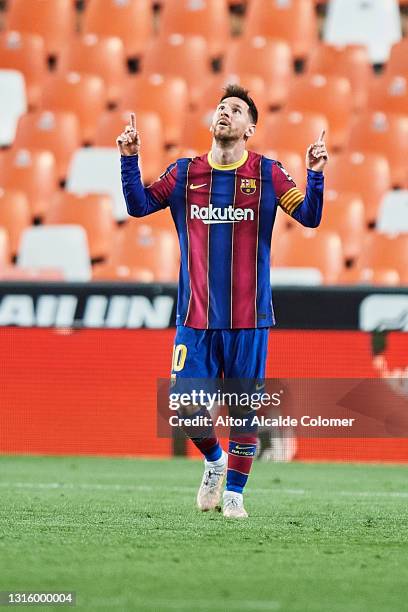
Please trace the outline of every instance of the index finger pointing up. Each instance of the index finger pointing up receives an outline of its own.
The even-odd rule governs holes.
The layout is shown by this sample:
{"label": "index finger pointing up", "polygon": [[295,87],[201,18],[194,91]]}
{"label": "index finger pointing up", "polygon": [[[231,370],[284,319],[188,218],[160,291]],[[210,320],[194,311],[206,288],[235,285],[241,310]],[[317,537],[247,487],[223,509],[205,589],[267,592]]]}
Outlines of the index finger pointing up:
{"label": "index finger pointing up", "polygon": [[317,142],[324,142],[325,133],[325,129],[322,129]]}
{"label": "index finger pointing up", "polygon": [[130,115],[130,123],[132,128],[135,129],[136,129],[136,122],[135,113],[132,112]]}

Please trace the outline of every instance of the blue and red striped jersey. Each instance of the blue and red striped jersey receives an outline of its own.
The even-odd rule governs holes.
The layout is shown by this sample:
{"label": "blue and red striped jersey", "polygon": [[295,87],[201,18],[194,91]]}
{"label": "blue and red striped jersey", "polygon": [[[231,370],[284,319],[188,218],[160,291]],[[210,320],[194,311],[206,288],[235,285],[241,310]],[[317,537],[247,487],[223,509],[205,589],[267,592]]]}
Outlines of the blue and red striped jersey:
{"label": "blue and red striped jersey", "polygon": [[142,217],[169,206],[178,234],[181,257],[176,324],[201,329],[228,329],[269,327],[275,324],[270,283],[270,250],[272,230],[278,205],[305,226],[316,227],[320,222],[323,200],[323,173],[308,170],[306,195],[301,193],[288,173],[278,162],[247,150],[239,162],[225,166],[216,165],[212,160],[211,153],[193,158],[183,158],[170,165],[161,177],[149,187],[142,185],[137,156],[121,157],[123,191],[130,216]]}

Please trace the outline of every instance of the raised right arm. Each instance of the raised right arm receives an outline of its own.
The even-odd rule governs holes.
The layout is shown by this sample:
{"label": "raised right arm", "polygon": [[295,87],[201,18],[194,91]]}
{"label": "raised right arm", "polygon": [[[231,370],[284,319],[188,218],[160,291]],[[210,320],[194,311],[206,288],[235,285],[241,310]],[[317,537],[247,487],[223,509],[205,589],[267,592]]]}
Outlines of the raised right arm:
{"label": "raised right arm", "polygon": [[142,217],[148,215],[165,208],[170,204],[168,199],[176,184],[177,172],[177,165],[173,164],[167,168],[164,174],[156,181],[148,187],[144,187],[141,179],[141,175],[138,163],[138,155],[121,156],[121,173],[122,187],[128,214],[135,217]]}
{"label": "raised right arm", "polygon": [[121,154],[121,173],[122,187],[128,214],[135,217],[143,217],[164,208],[169,205],[168,199],[175,186],[177,172],[177,168],[176,164],[169,166],[165,173],[153,184],[145,188],[141,180],[141,175],[138,163],[139,153],[141,142],[140,136],[136,128],[136,118],[134,113],[130,113],[130,122],[116,141],[119,150]]}

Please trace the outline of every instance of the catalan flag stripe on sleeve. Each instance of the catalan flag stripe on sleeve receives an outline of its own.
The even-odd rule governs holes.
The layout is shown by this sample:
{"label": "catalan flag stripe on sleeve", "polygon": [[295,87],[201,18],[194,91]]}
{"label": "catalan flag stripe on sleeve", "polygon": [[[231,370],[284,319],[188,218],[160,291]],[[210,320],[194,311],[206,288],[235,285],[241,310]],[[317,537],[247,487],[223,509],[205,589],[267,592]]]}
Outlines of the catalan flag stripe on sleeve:
{"label": "catalan flag stripe on sleeve", "polygon": [[299,204],[304,200],[304,194],[300,190],[296,188],[292,188],[284,194],[279,200],[279,204],[284,211],[291,215]]}

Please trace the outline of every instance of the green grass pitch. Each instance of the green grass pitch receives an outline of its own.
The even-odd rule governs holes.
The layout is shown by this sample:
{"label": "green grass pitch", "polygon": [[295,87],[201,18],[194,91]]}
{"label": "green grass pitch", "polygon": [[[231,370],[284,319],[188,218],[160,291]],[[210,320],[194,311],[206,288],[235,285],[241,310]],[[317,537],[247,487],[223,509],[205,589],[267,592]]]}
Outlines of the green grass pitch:
{"label": "green grass pitch", "polygon": [[[407,469],[401,466],[334,464],[286,464],[256,463],[247,489],[246,505],[251,517],[245,521],[228,521],[219,513],[200,513],[194,506],[196,490],[201,478],[202,462],[181,459],[147,460],[92,458],[2,456],[0,460],[0,590],[77,591],[77,609],[149,612],[255,612],[259,611],[388,612],[408,610],[408,502]],[[35,606],[47,610],[64,608]]]}

